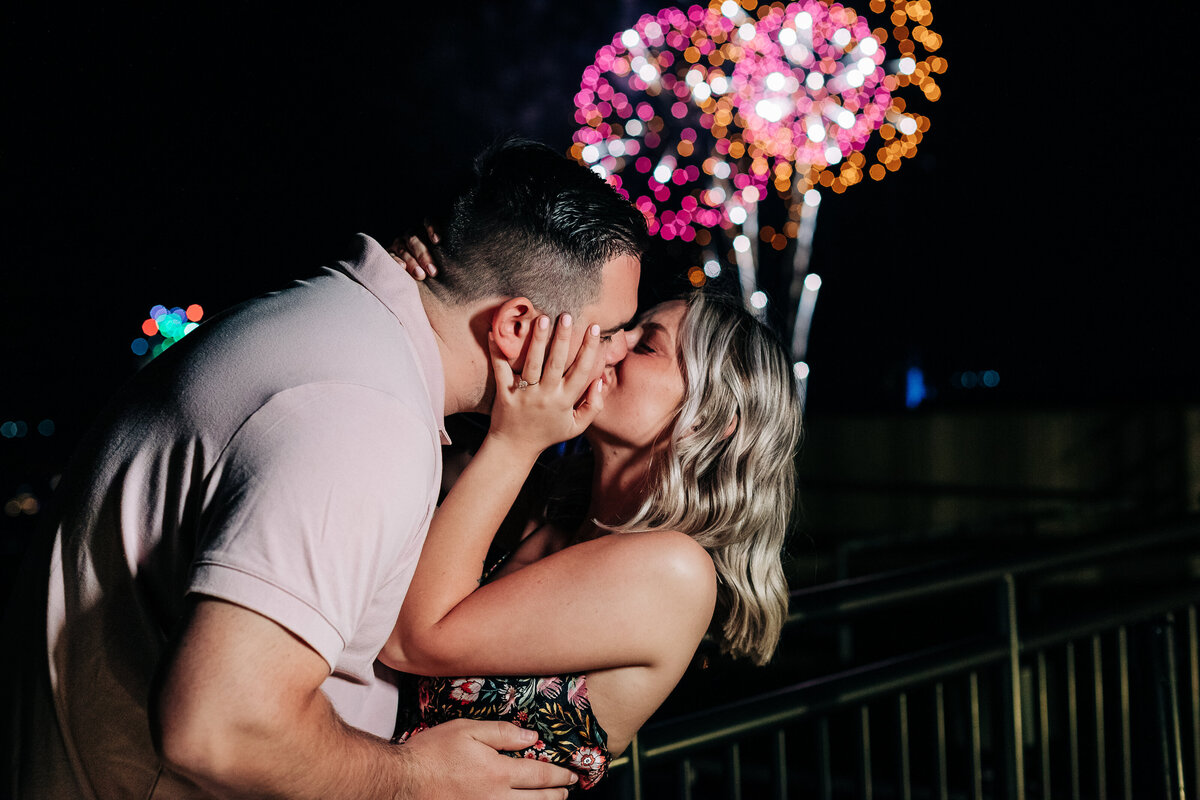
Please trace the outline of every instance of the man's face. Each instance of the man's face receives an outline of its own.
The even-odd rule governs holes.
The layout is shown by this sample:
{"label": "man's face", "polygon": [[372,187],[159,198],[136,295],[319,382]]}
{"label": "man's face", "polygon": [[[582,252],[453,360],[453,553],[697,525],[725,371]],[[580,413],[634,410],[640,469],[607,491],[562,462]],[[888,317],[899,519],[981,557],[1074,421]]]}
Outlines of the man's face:
{"label": "man's face", "polygon": [[622,332],[630,323],[636,313],[640,263],[638,258],[628,255],[621,255],[607,262],[602,269],[602,290],[596,301],[579,309],[575,315],[571,351],[573,357],[582,342],[587,327],[593,324],[600,326],[603,351],[603,363],[598,364],[594,377],[598,377],[605,366],[609,366],[623,360],[627,351],[627,341]]}

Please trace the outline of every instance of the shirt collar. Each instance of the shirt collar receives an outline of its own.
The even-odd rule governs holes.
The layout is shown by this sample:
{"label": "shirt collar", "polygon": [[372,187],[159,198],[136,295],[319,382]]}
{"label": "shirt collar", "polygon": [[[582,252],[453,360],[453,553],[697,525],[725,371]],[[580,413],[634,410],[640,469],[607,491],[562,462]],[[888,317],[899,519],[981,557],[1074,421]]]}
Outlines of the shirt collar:
{"label": "shirt collar", "polygon": [[337,268],[362,285],[387,307],[408,333],[420,368],[419,374],[428,395],[442,443],[451,444],[445,428],[445,379],[437,342],[421,302],[417,284],[371,236],[360,233],[355,236],[349,256],[337,264]]}

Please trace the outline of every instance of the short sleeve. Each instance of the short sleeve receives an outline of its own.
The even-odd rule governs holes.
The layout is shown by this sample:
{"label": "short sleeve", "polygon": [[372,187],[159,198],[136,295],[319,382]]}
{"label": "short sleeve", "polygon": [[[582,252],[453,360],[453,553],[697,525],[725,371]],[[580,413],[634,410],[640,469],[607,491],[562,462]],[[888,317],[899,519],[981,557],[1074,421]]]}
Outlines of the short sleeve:
{"label": "short sleeve", "polygon": [[352,384],[310,384],[276,394],[240,427],[208,479],[198,550],[189,590],[227,600],[269,617],[309,644],[328,661],[332,670],[346,667],[352,674],[367,669],[390,632],[435,506],[440,466],[437,433],[425,413],[380,390]]}

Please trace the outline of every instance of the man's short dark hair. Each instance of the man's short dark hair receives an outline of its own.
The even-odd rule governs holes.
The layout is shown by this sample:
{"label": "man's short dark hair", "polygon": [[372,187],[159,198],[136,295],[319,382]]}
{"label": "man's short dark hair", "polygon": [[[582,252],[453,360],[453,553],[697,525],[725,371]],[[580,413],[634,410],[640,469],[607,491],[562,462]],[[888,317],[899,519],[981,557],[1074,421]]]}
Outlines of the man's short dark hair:
{"label": "man's short dark hair", "polygon": [[492,297],[527,297],[543,312],[553,315],[591,303],[600,295],[602,266],[612,259],[626,254],[640,259],[648,240],[644,216],[593,171],[540,143],[521,139],[506,139],[487,149],[476,158],[473,182],[455,198],[437,247],[440,266],[439,277],[428,285],[444,301],[457,304]]}

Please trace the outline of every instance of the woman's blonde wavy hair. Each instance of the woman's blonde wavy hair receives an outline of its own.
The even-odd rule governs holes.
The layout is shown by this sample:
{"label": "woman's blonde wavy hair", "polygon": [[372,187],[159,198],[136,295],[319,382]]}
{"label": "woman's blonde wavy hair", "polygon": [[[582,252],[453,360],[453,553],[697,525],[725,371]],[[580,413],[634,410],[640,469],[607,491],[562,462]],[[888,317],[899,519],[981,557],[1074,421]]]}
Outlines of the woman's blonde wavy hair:
{"label": "woman's blonde wavy hair", "polygon": [[711,554],[718,574],[718,600],[713,632],[725,652],[763,664],[773,656],[787,612],[788,592],[781,560],[795,501],[796,487],[795,457],[801,433],[801,408],[788,355],[774,333],[738,305],[698,293],[688,296],[678,338],[678,355],[687,388],[662,457],[655,459],[648,482],[649,494],[633,517],[613,531],[677,530],[689,534]]}

